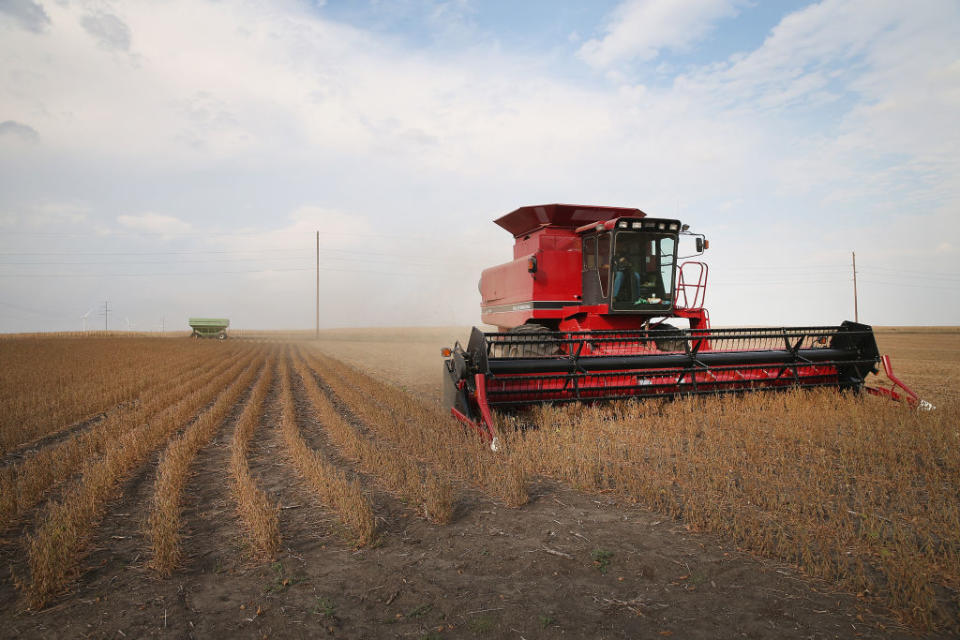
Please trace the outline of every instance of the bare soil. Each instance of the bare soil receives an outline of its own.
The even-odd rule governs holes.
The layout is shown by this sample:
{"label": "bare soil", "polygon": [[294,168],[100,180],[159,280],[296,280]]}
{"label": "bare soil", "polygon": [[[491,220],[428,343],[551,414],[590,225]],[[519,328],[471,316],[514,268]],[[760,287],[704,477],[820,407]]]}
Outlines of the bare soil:
{"label": "bare soil", "polygon": [[[743,553],[718,536],[689,530],[684,523],[604,495],[583,494],[545,480],[534,480],[531,504],[511,510],[468,487],[458,493],[455,521],[447,526],[432,525],[357,471],[326,440],[299,388],[295,388],[298,420],[306,441],[359,479],[375,505],[380,537],[374,546],[358,550],[344,543],[337,520],[302,483],[286,453],[279,430],[278,386],[274,384],[251,444],[250,466],[257,483],[278,505],[283,545],[274,559],[256,562],[244,544],[231,493],[228,452],[238,410],[226,419],[215,439],[194,462],[184,510],[187,532],[184,565],[166,580],[148,568],[149,542],[144,535],[157,457],[130,480],[100,526],[82,572],[63,595],[42,611],[26,610],[11,579],[0,584],[0,638],[209,638],[559,638],[907,638],[915,634],[860,597],[839,593],[784,566]],[[439,348],[467,338],[466,328],[328,333],[323,349],[431,402],[439,389]],[[934,402],[949,382],[957,390],[957,354],[941,372],[943,349],[960,351],[960,333],[880,334],[881,346],[891,350],[903,376]],[[0,541],[0,563],[22,573],[25,526]]]}

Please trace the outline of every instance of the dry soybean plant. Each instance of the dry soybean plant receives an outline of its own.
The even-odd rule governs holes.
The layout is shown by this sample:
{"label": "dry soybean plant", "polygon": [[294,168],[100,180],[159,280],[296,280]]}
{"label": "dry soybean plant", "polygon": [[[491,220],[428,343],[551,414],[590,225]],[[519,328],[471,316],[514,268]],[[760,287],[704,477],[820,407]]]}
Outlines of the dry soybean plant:
{"label": "dry soybean plant", "polygon": [[382,440],[364,435],[345,418],[339,412],[317,383],[313,373],[301,358],[296,357],[294,364],[322,426],[330,438],[345,455],[359,464],[361,469],[375,478],[388,490],[398,493],[406,499],[418,504],[427,518],[439,524],[450,523],[453,513],[453,489],[448,480],[442,478],[429,466],[420,464],[415,458]]}
{"label": "dry soybean plant", "polygon": [[103,454],[107,447],[118,440],[124,433],[148,421],[191,393],[201,391],[207,394],[217,391],[224,373],[237,365],[240,355],[232,355],[201,369],[195,378],[187,382],[177,377],[143,393],[133,409],[112,412],[100,421],[62,441],[53,443],[27,456],[22,460],[0,468],[0,532],[14,525],[17,520],[40,502],[48,491],[79,471],[83,465]]}
{"label": "dry soybean plant", "polygon": [[[152,567],[163,576],[169,576],[175,567],[179,565],[182,555],[180,531],[182,527],[181,516],[183,491],[188,477],[189,468],[201,448],[209,443],[223,423],[225,417],[238,400],[257,372],[255,365],[250,365],[245,372],[227,387],[212,406],[198,417],[182,434],[172,439],[158,464],[152,507],[148,520],[147,534],[150,540],[153,554]],[[261,383],[266,379],[261,358],[259,367]]]}
{"label": "dry soybean plant", "polygon": [[683,520],[691,527],[730,535],[739,546],[789,563],[856,593],[877,596],[908,622],[924,627],[958,629],[957,595],[960,591],[960,442],[958,405],[949,402],[934,412],[919,412],[871,397],[857,398],[825,391],[642,403],[631,402],[607,407],[542,407],[534,413],[538,428],[514,435],[511,444],[533,473],[550,475],[585,490],[613,490]]}
{"label": "dry soybean plant", "polygon": [[235,500],[237,504],[237,510],[255,554],[260,557],[267,557],[273,554],[279,546],[281,541],[276,505],[272,505],[265,492],[258,488],[250,470],[247,456],[256,427],[263,412],[266,395],[274,378],[274,365],[272,360],[268,363],[265,373],[258,382],[237,421],[231,446],[231,472],[233,479]]}
{"label": "dry soybean plant", "polygon": [[[0,340],[0,359],[5,365],[0,371],[0,455],[64,429],[74,422],[88,420],[123,403],[128,403],[147,390],[201,365],[209,358],[211,349],[182,343],[153,339],[71,339],[44,337],[32,337],[18,340]],[[225,350],[237,351],[236,345]]]}
{"label": "dry soybean plant", "polygon": [[79,480],[66,490],[60,500],[48,503],[33,534],[29,535],[26,544],[31,580],[24,586],[30,606],[40,607],[56,594],[79,569],[79,565],[89,541],[105,512],[109,501],[118,496],[124,480],[146,462],[151,453],[161,446],[183,425],[237,376],[239,367],[249,366],[252,354],[221,375],[214,387],[189,393],[179,402],[169,407],[144,424],[133,427],[111,442],[102,456],[85,462]]}
{"label": "dry soybean plant", "polygon": [[324,504],[331,508],[351,532],[353,542],[360,547],[373,542],[376,532],[375,521],[371,503],[358,486],[318,452],[311,449],[300,435],[291,387],[289,365],[289,355],[284,354],[280,375],[281,389],[281,429],[290,456],[302,476]]}
{"label": "dry soybean plant", "polygon": [[428,406],[396,387],[378,381],[346,364],[321,354],[310,353],[310,362],[333,392],[340,397],[353,413],[365,421],[379,436],[389,440],[409,454],[428,462],[447,476],[472,483],[510,506],[520,506],[529,501],[524,468],[509,449],[495,454],[477,437],[467,431],[458,423],[435,407]]}

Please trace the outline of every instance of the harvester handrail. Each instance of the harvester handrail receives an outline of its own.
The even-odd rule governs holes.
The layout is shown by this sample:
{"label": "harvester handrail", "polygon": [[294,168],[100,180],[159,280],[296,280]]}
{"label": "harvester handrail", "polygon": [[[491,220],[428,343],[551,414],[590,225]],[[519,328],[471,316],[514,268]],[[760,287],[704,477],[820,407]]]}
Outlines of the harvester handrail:
{"label": "harvester handrail", "polygon": [[[677,283],[676,287],[677,293],[675,297],[675,307],[678,309],[702,309],[705,303],[705,296],[709,271],[709,267],[706,263],[698,261],[687,261],[679,265],[677,272]],[[699,270],[696,283],[687,283],[684,278],[684,270],[689,265],[698,266]],[[693,289],[692,298],[692,303],[688,298],[687,289]],[[682,296],[682,304],[680,299]]]}

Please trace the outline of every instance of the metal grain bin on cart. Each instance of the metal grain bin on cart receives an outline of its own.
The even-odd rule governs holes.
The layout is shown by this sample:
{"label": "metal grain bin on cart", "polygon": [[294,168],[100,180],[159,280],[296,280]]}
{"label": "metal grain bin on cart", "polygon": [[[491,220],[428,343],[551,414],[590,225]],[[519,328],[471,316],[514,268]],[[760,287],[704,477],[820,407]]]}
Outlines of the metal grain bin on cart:
{"label": "metal grain bin on cart", "polygon": [[222,318],[189,318],[189,324],[193,331],[191,337],[198,338],[211,338],[224,339],[227,337],[226,330],[229,326],[229,320]]}

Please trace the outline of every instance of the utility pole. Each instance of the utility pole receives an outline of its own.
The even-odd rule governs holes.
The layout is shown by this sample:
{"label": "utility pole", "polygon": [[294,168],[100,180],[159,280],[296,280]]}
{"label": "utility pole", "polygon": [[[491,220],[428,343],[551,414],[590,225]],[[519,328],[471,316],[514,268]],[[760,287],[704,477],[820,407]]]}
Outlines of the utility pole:
{"label": "utility pole", "polygon": [[858,307],[857,284],[857,275],[856,266],[855,251],[853,251],[852,254],[853,281],[854,295],[855,319],[855,322],[859,322],[858,317]]}
{"label": "utility pole", "polygon": [[108,331],[108,318],[110,310],[109,307],[109,301],[105,301],[103,310],[102,314],[105,320],[105,331]]}
{"label": "utility pole", "polygon": [[319,271],[319,230],[316,233],[316,314],[315,335],[315,339],[319,340],[319,284],[320,280]]}

